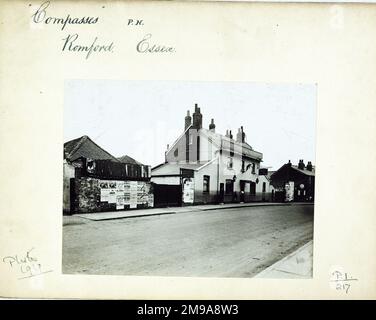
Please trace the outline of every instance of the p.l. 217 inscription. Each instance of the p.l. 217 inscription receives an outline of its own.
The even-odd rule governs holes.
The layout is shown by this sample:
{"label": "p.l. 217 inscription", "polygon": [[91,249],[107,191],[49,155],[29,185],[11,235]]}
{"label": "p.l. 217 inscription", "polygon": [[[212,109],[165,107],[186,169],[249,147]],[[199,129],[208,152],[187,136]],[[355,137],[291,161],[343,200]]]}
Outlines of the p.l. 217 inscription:
{"label": "p.l. 217 inscription", "polygon": [[331,271],[330,283],[332,288],[338,291],[342,291],[348,294],[352,284],[354,281],[358,281],[359,280],[348,275],[348,273],[336,270],[332,272]]}
{"label": "p.l. 217 inscription", "polygon": [[33,277],[39,275],[47,273],[52,272],[52,270],[44,271],[41,264],[32,252],[35,248],[32,248],[26,251],[26,253],[19,255],[21,254],[6,256],[1,260],[5,263],[19,275],[19,280]]}

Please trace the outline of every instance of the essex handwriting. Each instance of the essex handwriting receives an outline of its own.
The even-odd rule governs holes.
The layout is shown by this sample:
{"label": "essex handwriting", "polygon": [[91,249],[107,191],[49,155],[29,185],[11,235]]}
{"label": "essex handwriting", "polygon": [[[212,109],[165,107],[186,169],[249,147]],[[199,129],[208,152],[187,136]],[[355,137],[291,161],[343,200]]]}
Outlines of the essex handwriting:
{"label": "essex handwriting", "polygon": [[175,48],[163,45],[150,43],[150,39],[152,38],[152,34],[146,34],[143,39],[138,43],[136,48],[138,52],[143,53],[171,53],[175,52]]}

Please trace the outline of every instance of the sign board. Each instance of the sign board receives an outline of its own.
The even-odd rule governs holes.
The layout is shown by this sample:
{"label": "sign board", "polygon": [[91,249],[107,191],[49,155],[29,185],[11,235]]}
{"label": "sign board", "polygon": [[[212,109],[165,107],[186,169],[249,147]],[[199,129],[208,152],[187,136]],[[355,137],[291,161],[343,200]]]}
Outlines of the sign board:
{"label": "sign board", "polygon": [[116,204],[116,209],[120,210],[125,208],[125,206],[129,206],[129,208],[137,208],[137,205],[145,205],[149,207],[153,207],[154,203],[153,194],[152,196],[151,191],[150,182],[140,181],[111,181],[102,180],[99,182],[100,194],[100,201],[109,203]]}

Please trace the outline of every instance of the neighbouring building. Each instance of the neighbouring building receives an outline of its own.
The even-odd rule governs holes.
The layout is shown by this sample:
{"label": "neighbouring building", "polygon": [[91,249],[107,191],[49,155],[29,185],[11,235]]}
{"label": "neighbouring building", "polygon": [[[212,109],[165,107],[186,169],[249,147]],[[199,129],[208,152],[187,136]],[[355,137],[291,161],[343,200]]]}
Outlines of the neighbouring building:
{"label": "neighbouring building", "polygon": [[298,165],[294,165],[289,161],[271,175],[271,184],[274,189],[273,195],[276,201],[281,202],[289,202],[293,201],[300,202],[314,202],[315,168],[309,160],[306,166],[303,160],[299,160]]}
{"label": "neighbouring building", "polygon": [[269,171],[268,168],[260,168],[259,171],[259,183],[258,181],[259,191],[261,187],[261,193],[262,201],[275,202],[275,196],[274,198],[275,192],[274,188],[271,184],[271,175],[272,175],[274,171]]}
{"label": "neighbouring building", "polygon": [[68,213],[81,213],[118,210],[153,207],[153,192],[150,180],[151,170],[150,166],[142,164],[127,155],[117,158],[99,146],[87,136],[83,136],[79,138],[69,141],[64,144],[63,181],[63,212]]}
{"label": "neighbouring building", "polygon": [[184,123],[184,130],[172,145],[167,147],[165,154],[165,162],[153,168],[151,178],[154,185],[154,198],[156,206],[216,203],[266,201],[270,200],[270,184],[265,175],[260,176],[259,171],[263,156],[260,152],[254,150],[247,141],[243,127],[240,127],[234,136],[231,130],[227,130],[225,135],[220,134],[215,131],[214,119],[213,118],[207,128],[203,128],[203,117],[200,109],[196,103],[192,118],[188,110]]}

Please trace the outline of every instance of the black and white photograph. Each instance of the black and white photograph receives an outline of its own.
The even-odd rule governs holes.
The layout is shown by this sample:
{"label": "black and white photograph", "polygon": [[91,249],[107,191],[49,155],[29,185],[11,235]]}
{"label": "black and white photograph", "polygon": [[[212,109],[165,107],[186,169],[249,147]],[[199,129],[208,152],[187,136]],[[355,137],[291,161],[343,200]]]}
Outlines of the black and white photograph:
{"label": "black and white photograph", "polygon": [[313,83],[271,83],[212,81],[174,81],[66,80],[64,88],[64,118],[63,194],[62,199],[63,230],[62,273],[67,274],[201,277],[310,279],[313,271],[313,235],[315,188],[315,150],[317,85]]}

